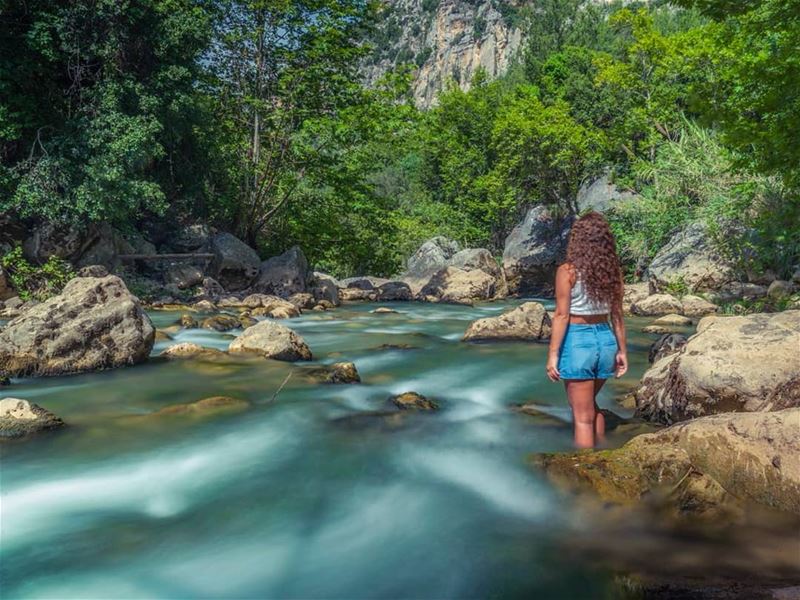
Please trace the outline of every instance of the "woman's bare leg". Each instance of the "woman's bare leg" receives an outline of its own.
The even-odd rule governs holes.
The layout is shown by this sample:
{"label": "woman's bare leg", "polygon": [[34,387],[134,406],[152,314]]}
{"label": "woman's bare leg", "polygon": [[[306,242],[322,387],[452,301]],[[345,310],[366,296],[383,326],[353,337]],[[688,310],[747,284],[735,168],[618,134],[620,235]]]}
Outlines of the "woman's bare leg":
{"label": "woman's bare leg", "polygon": [[605,440],[605,423],[604,416],[597,405],[596,401],[596,397],[606,381],[605,379],[594,379],[594,399],[595,419],[594,424],[595,440],[596,444],[602,444]]}
{"label": "woman's bare leg", "polygon": [[595,444],[596,411],[595,404],[594,380],[565,380],[565,386],[568,400],[573,412],[574,432],[574,443],[577,448],[592,448]]}

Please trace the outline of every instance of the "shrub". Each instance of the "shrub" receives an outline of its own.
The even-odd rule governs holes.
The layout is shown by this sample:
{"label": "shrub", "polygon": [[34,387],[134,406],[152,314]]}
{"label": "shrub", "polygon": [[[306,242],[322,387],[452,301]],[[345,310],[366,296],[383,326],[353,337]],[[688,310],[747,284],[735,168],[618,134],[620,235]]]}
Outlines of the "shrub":
{"label": "shrub", "polygon": [[13,286],[23,300],[35,299],[41,301],[59,293],[74,275],[72,268],[68,262],[55,256],[49,257],[45,263],[40,266],[33,265],[24,258],[21,247],[17,246],[0,259],[0,263],[7,272]]}

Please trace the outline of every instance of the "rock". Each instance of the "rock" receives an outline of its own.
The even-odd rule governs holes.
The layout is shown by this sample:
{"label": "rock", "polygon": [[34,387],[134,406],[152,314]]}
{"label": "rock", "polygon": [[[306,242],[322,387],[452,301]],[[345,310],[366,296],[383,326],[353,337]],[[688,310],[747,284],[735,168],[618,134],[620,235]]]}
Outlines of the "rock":
{"label": "rock", "polygon": [[635,394],[638,415],[653,421],[668,423],[720,412],[739,411],[751,412],[776,410],[800,405],[800,362],[797,358],[800,345],[800,311],[786,311],[773,314],[755,314],[739,317],[707,317],[698,322],[697,331],[679,351],[658,361],[645,373]]}
{"label": "rock", "polygon": [[710,233],[703,222],[694,222],[674,234],[667,244],[657,253],[647,269],[647,277],[654,280],[658,288],[662,289],[671,283],[682,282],[692,291],[705,291],[716,290],[735,279],[735,271],[732,264],[721,256],[713,247]]}
{"label": "rock", "polygon": [[377,291],[371,291],[354,288],[339,289],[339,297],[342,302],[375,301],[378,295]]}
{"label": "rock", "polygon": [[624,314],[630,314],[632,305],[639,301],[643,300],[651,294],[650,284],[646,282],[640,283],[628,284],[624,284],[623,302],[622,302]]}
{"label": "rock", "polygon": [[464,341],[509,340],[542,341],[550,337],[551,320],[543,305],[537,302],[526,302],[520,306],[498,316],[479,319],[473,322],[467,330],[462,339]]}
{"label": "rock", "polygon": [[683,315],[671,313],[660,317],[653,322],[654,325],[673,326],[687,327],[693,324],[693,320]]}
{"label": "rock", "polygon": [[192,309],[199,312],[213,312],[217,310],[216,305],[212,302],[208,300],[202,300],[192,305]]}
{"label": "rock", "polygon": [[101,265],[112,271],[116,269],[120,263],[118,255],[134,253],[135,249],[122,233],[107,223],[102,223],[89,229],[94,237],[90,244],[80,253],[79,257],[72,259],[76,266],[81,267],[95,265]]}
{"label": "rock", "polygon": [[340,362],[327,366],[318,366],[307,369],[308,374],[317,380],[325,383],[338,384],[360,383],[360,376],[353,362]]}
{"label": "rock", "polygon": [[177,404],[168,406],[146,416],[146,418],[172,416],[181,416],[202,417],[216,415],[222,413],[240,412],[247,409],[250,405],[248,401],[224,396],[214,396],[190,403]]}
{"label": "rock", "polygon": [[637,436],[620,449],[606,451],[540,455],[533,460],[557,483],[575,492],[591,492],[605,502],[637,505],[645,499],[668,504],[678,516],[717,516],[727,505],[754,502],[767,507],[800,516],[800,409],[794,408],[776,412],[754,413],[734,413],[706,416],[672,426],[659,432]]}
{"label": "rock", "polygon": [[380,286],[377,291],[377,300],[386,302],[393,301],[409,301],[413,299],[413,294],[409,285],[402,281],[388,281]]}
{"label": "rock", "polygon": [[1,302],[16,295],[16,293],[13,289],[10,279],[6,271],[0,263],[0,302]]}
{"label": "rock", "polygon": [[687,342],[687,337],[679,333],[668,333],[663,335],[650,346],[648,357],[649,364],[652,364],[663,358],[679,351]]}
{"label": "rock", "polygon": [[494,286],[495,290],[494,294],[494,298],[504,298],[508,293],[508,288],[504,272],[489,250],[480,248],[469,248],[460,251],[453,255],[448,262],[448,266],[452,266],[467,271],[480,270],[492,276],[495,280]]}
{"label": "rock", "polygon": [[2,398],[0,402],[0,438],[18,438],[42,431],[56,429],[64,426],[64,422],[57,416],[38,405],[23,399],[11,398]]}
{"label": "rock", "polygon": [[326,310],[325,306],[321,305],[322,304],[317,304],[311,309],[314,311],[320,312],[324,312]]}
{"label": "rock", "polygon": [[242,290],[248,287],[259,274],[259,269],[261,262],[256,252],[242,241],[229,233],[218,233],[211,238],[210,249],[214,256],[211,267],[215,277],[224,288],[230,291]]}
{"label": "rock", "polygon": [[5,309],[15,310],[19,309],[23,306],[24,302],[19,296],[15,296],[5,300],[4,305]]}
{"label": "rock", "polygon": [[10,322],[0,333],[0,372],[8,376],[53,375],[100,370],[138,363],[146,360],[154,343],[155,329],[137,300],[127,289],[121,279],[114,275],[101,278],[76,278],[67,283],[62,293],[30,309]]}
{"label": "rock", "polygon": [[239,297],[230,295],[220,298],[217,302],[217,306],[221,308],[239,308],[243,306],[242,301]]}
{"label": "rock", "polygon": [[800,285],[800,267],[796,267],[794,271],[791,280],[794,284],[799,285]]}
{"label": "rock", "polygon": [[450,266],[443,269],[436,273],[422,289],[420,295],[427,298],[433,297],[439,302],[470,305],[475,301],[488,300],[494,297],[496,280],[493,276],[481,270],[466,271],[459,268]]}
{"label": "rock", "polygon": [[173,339],[172,335],[165,331],[160,329],[156,329],[155,336],[155,341],[169,341]]}
{"label": "rock", "polygon": [[252,310],[251,315],[255,317],[260,316],[266,316],[275,319],[286,319],[300,316],[300,312],[298,308],[290,302],[281,299],[277,299],[266,306],[257,308]]}
{"label": "rock", "polygon": [[587,181],[582,184],[578,192],[576,199],[576,206],[578,213],[591,210],[603,213],[613,207],[614,204],[620,201],[635,201],[639,199],[639,195],[625,190],[621,190],[611,183],[609,174],[606,173],[591,181]]}
{"label": "rock", "polygon": [[231,315],[223,314],[219,314],[203,319],[200,324],[201,328],[222,332],[229,331],[240,327],[239,319]]}
{"label": "rock", "polygon": [[258,323],[259,322],[248,314],[240,314],[238,318],[240,326],[243,329],[250,327]]}
{"label": "rock", "polygon": [[165,271],[164,276],[165,283],[176,285],[178,289],[183,290],[191,288],[202,284],[204,280],[204,275],[201,269],[195,265],[184,262],[173,262],[168,265]]}
{"label": "rock", "polygon": [[683,307],[680,301],[676,298],[668,294],[654,294],[634,303],[631,307],[631,312],[636,315],[645,316],[658,316],[682,312]]}
{"label": "rock", "polygon": [[316,301],[313,295],[309,293],[297,293],[291,295],[288,299],[289,302],[299,309],[311,309],[315,305]]}
{"label": "rock", "polygon": [[384,278],[369,276],[359,276],[340,280],[339,283],[340,288],[349,289],[374,290],[390,280]]}
{"label": "rock", "polygon": [[701,297],[694,295],[686,295],[681,298],[682,314],[691,317],[700,317],[717,312],[719,307]]}
{"label": "rock", "polygon": [[522,295],[535,294],[550,294],[554,291],[555,272],[565,255],[572,217],[560,218],[543,206],[536,206],[528,211],[523,221],[516,226],[506,239],[503,255],[503,265],[508,283],[509,292]]}
{"label": "rock", "polygon": [[731,282],[722,286],[717,290],[708,294],[709,299],[717,304],[731,302],[739,300],[755,300],[767,296],[767,287],[757,284],[741,282]]}
{"label": "rock", "polygon": [[405,277],[412,279],[426,279],[449,264],[449,259],[459,251],[460,247],[457,242],[442,236],[437,236],[426,241],[417,249],[407,261],[407,269]]}
{"label": "rock", "polygon": [[389,401],[402,410],[417,410],[430,411],[437,410],[439,407],[435,402],[415,392],[406,392],[390,397]]}
{"label": "rock", "polygon": [[219,357],[224,356],[224,352],[210,348],[206,348],[194,343],[189,342],[185,342],[170,346],[163,351],[159,356],[170,359],[181,359],[203,357]]}
{"label": "rock", "polygon": [[398,314],[398,311],[388,307],[379,307],[369,312],[376,314]]}
{"label": "rock", "polygon": [[58,224],[50,222],[45,222],[35,228],[22,244],[23,252],[26,259],[36,263],[42,263],[52,256],[68,260],[76,259],[96,237],[85,227],[77,225]]}
{"label": "rock", "polygon": [[177,253],[191,253],[204,251],[209,249],[211,245],[212,231],[210,227],[204,224],[194,224],[178,227],[174,236],[169,240],[168,245],[169,249]]}
{"label": "rock", "polygon": [[205,300],[213,302],[219,299],[225,292],[225,291],[221,284],[211,277],[205,277],[202,282],[200,294]]}
{"label": "rock", "polygon": [[229,347],[229,352],[233,354],[242,354],[251,353],[267,358],[286,361],[311,360],[312,356],[311,352],[303,338],[290,329],[284,326],[271,321],[263,321],[244,330],[242,334],[232,341]]}
{"label": "rock", "polygon": [[340,305],[339,290],[339,283],[332,277],[323,273],[314,272],[309,281],[310,288],[314,298],[318,301],[324,301],[329,302],[334,307]]}
{"label": "rock", "polygon": [[179,323],[183,328],[190,329],[198,328],[199,326],[198,322],[192,315],[186,314],[182,314],[179,320]]}
{"label": "rock", "polygon": [[77,277],[90,277],[101,278],[105,277],[109,275],[108,269],[102,265],[88,265],[78,270],[76,274]]}
{"label": "rock", "polygon": [[769,286],[767,292],[768,297],[773,300],[778,300],[788,298],[794,292],[794,285],[789,281],[775,279]]}
{"label": "rock", "polygon": [[298,246],[294,246],[280,256],[269,258],[260,265],[258,276],[252,287],[255,291],[268,294],[273,294],[286,299],[293,294],[306,291],[306,284],[308,277],[308,263],[303,253]]}
{"label": "rock", "polygon": [[335,306],[335,305],[327,300],[323,299],[322,298],[315,306],[319,306],[323,308],[325,310],[330,310],[336,307]]}

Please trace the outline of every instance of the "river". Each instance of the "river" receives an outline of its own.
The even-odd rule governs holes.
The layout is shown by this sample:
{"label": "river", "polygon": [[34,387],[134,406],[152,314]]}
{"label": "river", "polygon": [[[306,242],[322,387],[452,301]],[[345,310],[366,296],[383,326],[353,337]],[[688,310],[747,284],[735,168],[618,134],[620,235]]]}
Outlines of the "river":
{"label": "river", "polygon": [[[239,362],[152,361],[136,367],[73,376],[17,380],[3,394],[33,400],[62,417],[70,427],[25,441],[2,444],[0,558],[2,598],[556,598],[609,597],[614,575],[564,551],[561,536],[573,517],[572,508],[525,460],[528,453],[571,449],[569,414],[561,385],[551,384],[543,374],[547,345],[514,343],[468,344],[459,340],[471,320],[500,313],[515,302],[466,307],[411,303],[389,304],[400,314],[370,314],[376,305],[349,305],[330,312],[310,312],[285,323],[304,336],[318,363],[353,360],[362,376],[362,385],[317,384],[290,364],[259,359]],[[141,417],[162,407],[224,394],[252,402],[249,410],[213,418]],[[411,414],[401,421],[369,415],[387,408],[387,396],[412,389],[439,402],[439,412]],[[643,321],[631,318],[629,385],[643,373],[651,337],[638,333]],[[171,343],[190,341],[225,350],[232,335],[197,329],[180,331],[171,342],[156,342],[153,357]],[[537,419],[509,410],[515,403],[534,403],[554,419]],[[601,392],[599,404],[625,416],[613,398],[621,389],[616,381]],[[151,312],[158,328],[175,323],[178,312]],[[611,432],[609,444],[620,445],[627,434]],[[292,368],[296,371],[276,399],[274,394]]]}

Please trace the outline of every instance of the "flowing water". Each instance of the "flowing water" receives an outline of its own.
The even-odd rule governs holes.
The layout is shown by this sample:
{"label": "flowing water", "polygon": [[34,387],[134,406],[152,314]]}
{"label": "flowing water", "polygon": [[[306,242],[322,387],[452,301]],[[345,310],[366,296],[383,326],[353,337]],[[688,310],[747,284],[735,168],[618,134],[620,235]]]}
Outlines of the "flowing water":
{"label": "flowing water", "polygon": [[[1,598],[465,598],[561,598],[604,597],[612,576],[565,553],[559,534],[571,517],[571,508],[525,460],[530,452],[570,450],[572,441],[562,386],[549,383],[544,374],[546,345],[517,343],[467,344],[459,340],[471,320],[497,314],[510,305],[501,303],[470,307],[397,303],[398,314],[370,314],[375,305],[354,305],[323,313],[310,312],[287,323],[305,338],[319,364],[353,360],[364,382],[358,385],[317,384],[295,365],[258,359],[234,362],[154,361],[135,367],[67,377],[16,380],[4,394],[35,401],[61,416],[70,426],[62,431],[2,445],[0,548]],[[205,419],[191,416],[146,417],[161,407],[222,394],[250,401],[249,410]],[[408,414],[402,421],[375,414],[388,408],[388,395],[414,390],[438,401],[440,412]],[[643,322],[631,320],[629,385],[643,373],[651,337],[637,333]],[[184,329],[172,341],[156,343],[154,357],[169,344],[185,341],[225,349],[233,335]],[[598,403],[624,416],[614,399],[626,383],[613,382],[603,390]],[[534,403],[553,418],[533,418],[510,410],[516,403]],[[176,322],[178,313],[150,313],[158,328]],[[626,434],[612,432],[609,444],[621,445]],[[294,373],[276,398],[275,393],[292,369]]]}

